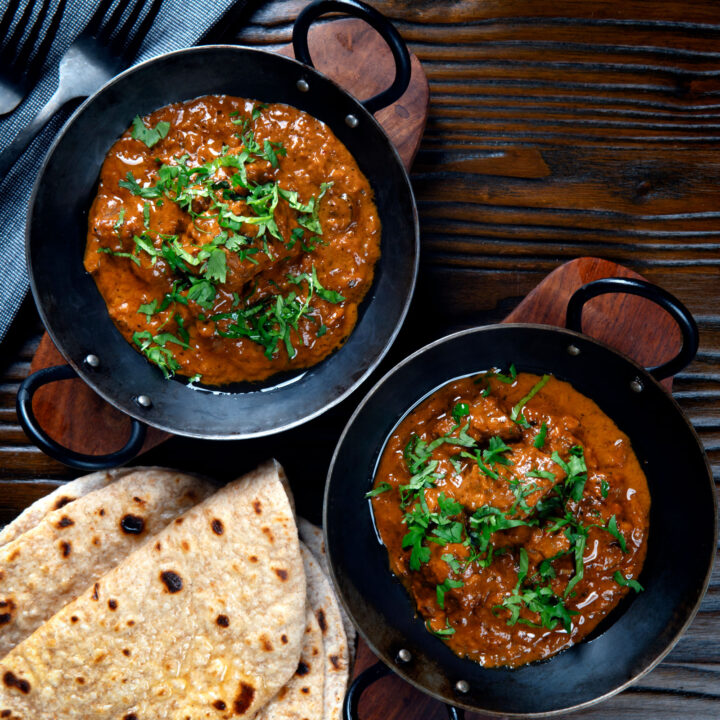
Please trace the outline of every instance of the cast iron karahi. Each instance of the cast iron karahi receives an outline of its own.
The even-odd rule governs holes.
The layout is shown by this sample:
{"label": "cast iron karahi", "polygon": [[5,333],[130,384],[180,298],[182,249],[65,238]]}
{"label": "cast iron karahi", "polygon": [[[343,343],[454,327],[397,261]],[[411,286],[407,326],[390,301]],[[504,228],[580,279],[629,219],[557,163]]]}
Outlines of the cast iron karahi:
{"label": "cast iron karahi", "polygon": [[[27,256],[32,292],[46,329],[70,365],[43,370],[25,380],[18,394],[18,414],[25,430],[41,448],[66,464],[85,469],[109,467],[129,461],[141,448],[146,424],[177,434],[210,439],[244,439],[279,432],[311,419],[341,401],[370,374],[390,347],[405,317],[415,284],[419,247],[417,211],[407,173],[392,143],[371,114],[400,98],[410,81],[409,52],[395,29],[377,11],[355,0],[323,0],[309,5],[297,19],[293,36],[295,55],[305,63],[265,51],[233,46],[205,46],[166,54],[136,66],[115,78],[78,109],[52,146],[36,183],[28,217]],[[359,322],[343,347],[323,362],[306,371],[277,376],[262,384],[239,384],[219,389],[195,390],[178,380],[166,381],[158,369],[132,348],[113,325],[93,280],[83,266],[88,211],[96,191],[99,171],[108,150],[137,114],[141,116],[167,104],[209,94],[226,94],[292,105],[325,122],[352,153],[373,188],[382,226],[381,254],[372,286],[360,308]],[[392,87],[363,103],[312,68],[306,36],[313,19],[332,10],[363,18],[388,41],[397,68]],[[131,438],[121,451],[105,456],[84,456],[62,447],[43,432],[32,414],[32,392],[45,383],[72,377],[76,374],[112,405],[134,418]]]}
{"label": "cast iron karahi", "polygon": [[[698,346],[697,328],[689,312],[673,297],[655,285],[616,277],[587,284],[574,295],[568,306],[568,330],[542,325],[504,324],[471,329],[445,337],[416,352],[390,371],[368,394],[347,425],[334,454],[326,488],[324,514],[325,541],[334,580],[344,606],[366,640],[382,661],[355,680],[346,700],[345,720],[356,719],[359,696],[366,687],[391,669],[420,689],[447,703],[451,717],[462,717],[461,708],[505,716],[536,717],[580,709],[622,690],[655,666],[670,650],[694,616],[708,583],[715,555],[717,528],[715,493],[711,470],[697,435],[673,399],[657,381],[682,369],[694,357]],[[396,426],[420,401],[451,380],[494,367],[506,368],[513,362],[520,372],[551,373],[593,400],[627,434],[647,476],[651,495],[650,527],[647,558],[639,579],[646,591],[624,600],[586,640],[546,661],[512,669],[485,669],[475,662],[455,656],[445,644],[426,630],[407,591],[389,570],[387,554],[374,527],[371,508],[364,495],[371,488],[379,457]],[[629,292],[647,297],[669,310],[682,329],[683,348],[673,360],[647,372],[630,359],[579,332],[582,306],[587,299],[606,292]]]}

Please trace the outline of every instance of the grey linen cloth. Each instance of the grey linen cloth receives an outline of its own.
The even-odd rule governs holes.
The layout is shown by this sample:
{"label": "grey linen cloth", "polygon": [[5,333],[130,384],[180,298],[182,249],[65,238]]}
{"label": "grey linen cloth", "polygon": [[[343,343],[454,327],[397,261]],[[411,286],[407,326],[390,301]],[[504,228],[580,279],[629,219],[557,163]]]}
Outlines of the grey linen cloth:
{"label": "grey linen cloth", "polygon": [[[24,243],[26,218],[32,187],[44,156],[57,132],[70,115],[72,108],[62,110],[35,140],[0,185],[0,342],[5,335],[27,293],[28,283]],[[134,62],[139,62],[165,52],[193,45],[212,24],[233,4],[233,0],[165,0]],[[41,109],[56,89],[58,80],[58,64],[61,56],[87,23],[98,3],[87,0],[69,0],[60,28],[54,41],[40,81],[15,112],[0,120],[0,151],[5,148]],[[10,0],[0,0],[0,17],[7,8]]]}

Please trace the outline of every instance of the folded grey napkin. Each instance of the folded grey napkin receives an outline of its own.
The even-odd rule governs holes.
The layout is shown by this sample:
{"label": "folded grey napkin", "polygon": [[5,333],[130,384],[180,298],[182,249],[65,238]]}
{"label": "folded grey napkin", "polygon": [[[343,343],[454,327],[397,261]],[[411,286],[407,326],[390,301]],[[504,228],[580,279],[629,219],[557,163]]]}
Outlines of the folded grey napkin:
{"label": "folded grey napkin", "polygon": [[[0,186],[0,342],[5,335],[27,292],[28,284],[24,245],[25,224],[31,190],[44,156],[57,132],[70,114],[70,110],[62,110],[35,140],[5,179]],[[164,0],[160,11],[143,43],[135,62],[140,62],[161,53],[193,45],[214,22],[233,4],[233,0]],[[74,39],[83,29],[98,3],[89,0],[69,0],[61,25],[52,46],[42,79],[19,108],[8,117],[0,119],[0,151],[9,145],[14,138],[42,108],[57,87],[59,59]],[[0,0],[0,16],[7,7],[10,0]]]}

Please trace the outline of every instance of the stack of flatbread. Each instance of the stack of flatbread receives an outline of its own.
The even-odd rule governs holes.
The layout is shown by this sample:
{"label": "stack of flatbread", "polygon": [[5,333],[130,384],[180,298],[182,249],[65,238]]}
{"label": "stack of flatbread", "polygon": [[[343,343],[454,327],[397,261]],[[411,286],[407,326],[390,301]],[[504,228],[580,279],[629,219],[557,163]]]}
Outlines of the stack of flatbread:
{"label": "stack of flatbread", "polygon": [[271,461],[219,490],[203,478],[158,468],[127,469],[89,475],[65,485],[33,505],[0,532],[0,718],[12,720],[184,720],[250,718],[261,720],[339,720],[349,674],[351,626],[343,617],[328,577],[321,530],[303,520],[296,522],[292,497],[280,464]]}

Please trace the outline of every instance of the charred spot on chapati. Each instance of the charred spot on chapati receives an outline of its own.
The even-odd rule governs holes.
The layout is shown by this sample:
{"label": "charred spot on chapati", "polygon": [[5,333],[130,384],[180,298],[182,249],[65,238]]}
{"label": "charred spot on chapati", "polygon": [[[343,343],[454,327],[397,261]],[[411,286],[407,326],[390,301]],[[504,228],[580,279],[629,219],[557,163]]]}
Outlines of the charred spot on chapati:
{"label": "charred spot on chapati", "polygon": [[183,586],[182,578],[176,573],[172,571],[163,571],[160,575],[160,579],[166,587],[168,592],[172,594],[176,593],[182,590]]}
{"label": "charred spot on chapati", "polygon": [[63,496],[57,500],[54,506],[54,510],[60,509],[66,505],[74,500],[75,498],[67,496]]}
{"label": "charred spot on chapati", "polygon": [[71,551],[71,543],[65,541],[61,541],[59,545],[60,547],[61,553],[64,558],[66,558],[70,555]]}
{"label": "charred spot on chapati", "polygon": [[216,535],[222,535],[224,531],[224,525],[220,519],[214,518],[211,524],[212,530]]}
{"label": "charred spot on chapati", "polygon": [[262,513],[262,506],[260,500],[256,500],[252,503],[255,513],[259,515]]}
{"label": "charred spot on chapati", "polygon": [[234,701],[233,708],[235,713],[241,715],[245,713],[252,703],[255,695],[255,690],[253,686],[241,681],[239,688],[238,693]]}
{"label": "charred spot on chapati", "polygon": [[27,680],[18,678],[12,671],[6,671],[3,676],[3,681],[6,686],[10,688],[14,687],[24,694],[28,694],[31,688],[30,684]]}
{"label": "charred spot on chapati", "polygon": [[112,598],[108,600],[108,606],[110,610],[116,610],[118,606],[118,604],[116,600]]}
{"label": "charred spot on chapati", "polygon": [[213,702],[213,707],[218,710],[225,710],[227,706],[226,707],[226,703],[223,700],[219,699]]}
{"label": "charred spot on chapati", "polygon": [[125,514],[120,521],[120,526],[122,531],[127,534],[140,534],[144,531],[145,525],[144,518],[130,514]]}
{"label": "charred spot on chapati", "polygon": [[62,529],[74,525],[74,522],[69,516],[65,515],[57,522],[57,528]]}
{"label": "charred spot on chapati", "polygon": [[275,568],[274,571],[281,581],[286,581],[288,577],[288,572],[284,569],[279,568]]}
{"label": "charred spot on chapati", "polygon": [[225,615],[221,614],[217,616],[216,622],[220,627],[224,627],[225,628],[229,626],[229,618]]}
{"label": "charred spot on chapati", "polygon": [[307,664],[302,661],[300,661],[297,669],[295,674],[299,676],[304,676],[310,672],[310,668]]}

